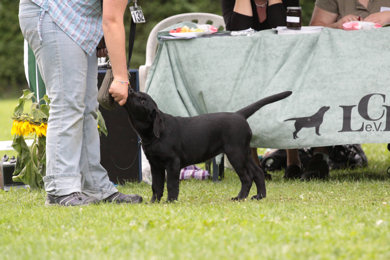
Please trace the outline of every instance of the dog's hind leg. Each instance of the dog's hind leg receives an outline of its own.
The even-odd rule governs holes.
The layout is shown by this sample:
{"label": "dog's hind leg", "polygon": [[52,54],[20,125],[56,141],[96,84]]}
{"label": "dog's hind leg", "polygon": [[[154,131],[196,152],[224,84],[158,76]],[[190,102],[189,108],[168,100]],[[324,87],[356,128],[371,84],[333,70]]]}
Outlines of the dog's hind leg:
{"label": "dog's hind leg", "polygon": [[155,166],[154,167],[152,163],[151,165],[152,183],[152,190],[153,194],[151,200],[152,203],[157,202],[155,201],[160,202],[162,196],[163,196],[165,177],[165,170],[166,169]]}
{"label": "dog's hind leg", "polygon": [[168,196],[167,201],[170,202],[177,200],[178,200],[179,191],[180,173],[180,163],[176,159],[167,169],[167,186]]}
{"label": "dog's hind leg", "polygon": [[251,199],[255,199],[259,200],[266,197],[266,192],[265,177],[264,172],[253,160],[249,160],[249,168],[251,173],[252,173],[254,181],[256,185],[257,189],[257,194],[251,197]]}
{"label": "dog's hind leg", "polygon": [[300,126],[297,122],[294,124],[295,130],[293,133],[293,139],[297,139],[298,138],[297,134],[302,128],[301,124]]}
{"label": "dog's hind leg", "polygon": [[[229,160],[240,179],[241,183],[241,189],[237,196],[231,199],[234,200],[241,200],[247,198],[252,185],[253,180],[253,176],[252,175],[249,171],[247,167],[246,163],[250,158],[251,160],[250,153],[250,149],[248,149],[248,151],[243,153],[239,152],[230,152],[225,150],[225,152]],[[241,149],[237,151],[242,151],[242,149]]]}

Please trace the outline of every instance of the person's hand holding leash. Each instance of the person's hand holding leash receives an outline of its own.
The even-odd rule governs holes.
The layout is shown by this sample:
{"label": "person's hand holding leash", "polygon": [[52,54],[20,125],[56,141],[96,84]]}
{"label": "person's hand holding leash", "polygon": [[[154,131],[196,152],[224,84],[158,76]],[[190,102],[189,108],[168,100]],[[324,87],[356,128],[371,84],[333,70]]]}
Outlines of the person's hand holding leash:
{"label": "person's hand holding leash", "polygon": [[113,82],[112,82],[110,87],[109,92],[116,102],[121,106],[123,106],[126,102],[128,95],[129,80],[123,80],[114,78]]}
{"label": "person's hand holding leash", "polygon": [[105,40],[109,55],[114,79],[110,87],[109,92],[119,105],[124,105],[127,99],[129,82],[128,79],[128,72],[126,62],[125,37],[125,30],[123,22],[123,17],[128,1],[126,0],[107,0],[103,2],[103,15],[102,22]]}

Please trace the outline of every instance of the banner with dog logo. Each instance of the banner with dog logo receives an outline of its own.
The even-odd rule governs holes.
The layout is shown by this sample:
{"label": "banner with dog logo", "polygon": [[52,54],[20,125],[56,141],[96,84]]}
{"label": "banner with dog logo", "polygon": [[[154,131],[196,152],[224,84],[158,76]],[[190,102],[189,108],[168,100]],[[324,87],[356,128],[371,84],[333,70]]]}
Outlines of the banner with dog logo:
{"label": "banner with dog logo", "polygon": [[234,112],[264,97],[288,90],[293,92],[291,96],[262,108],[248,119],[253,134],[252,143],[255,147],[293,148],[358,143],[390,143],[390,27],[379,28],[379,29],[352,31],[324,28],[320,33],[292,35],[278,35],[272,30],[258,32],[248,36],[211,36],[185,40],[171,40],[161,41],[154,63],[149,72],[146,84],[147,91],[154,99],[163,112],[179,116],[195,116],[201,114],[217,112]]}

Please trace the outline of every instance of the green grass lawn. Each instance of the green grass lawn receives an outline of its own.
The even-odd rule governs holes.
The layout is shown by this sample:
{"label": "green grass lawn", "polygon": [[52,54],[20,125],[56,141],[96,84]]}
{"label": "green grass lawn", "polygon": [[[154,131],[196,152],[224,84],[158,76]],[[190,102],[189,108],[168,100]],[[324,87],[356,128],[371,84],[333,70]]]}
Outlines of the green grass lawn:
{"label": "green grass lawn", "polygon": [[12,119],[11,119],[13,112],[14,107],[17,105],[17,99],[6,99],[0,101],[0,141],[8,140],[12,140],[11,130],[12,126]]}
{"label": "green grass lawn", "polygon": [[[369,166],[363,169],[336,171],[331,171],[330,181],[316,181],[304,182],[283,180],[281,172],[272,172],[273,180],[267,182],[268,197],[260,201],[250,201],[234,202],[229,199],[237,194],[241,185],[234,171],[226,170],[226,178],[219,182],[191,180],[181,182],[179,201],[175,203],[150,204],[151,190],[150,186],[144,183],[129,183],[117,188],[124,193],[138,193],[144,197],[145,203],[138,205],[114,205],[104,204],[72,208],[44,206],[45,195],[44,191],[13,190],[9,192],[0,191],[0,259],[270,259],[390,259],[390,178],[386,171],[390,163],[390,157],[385,144],[367,144],[363,146],[369,160]],[[257,192],[253,186],[250,196]]]}
{"label": "green grass lawn", "polygon": [[[7,192],[0,191],[0,247],[2,259],[390,259],[390,208],[389,179],[384,172],[386,168],[382,161],[380,168],[375,167],[349,172],[331,172],[331,181],[283,181],[281,172],[273,173],[273,180],[267,182],[268,197],[260,201],[233,202],[229,199],[238,192],[240,184],[236,175],[228,170],[225,179],[218,183],[194,180],[181,182],[181,190],[178,202],[170,204],[112,205],[106,204],[75,208],[53,207],[44,207],[44,191],[32,191],[18,190]],[[151,187],[143,183],[130,183],[118,188],[123,192],[140,194],[148,201],[151,196]],[[255,189],[250,193],[255,194]]]}
{"label": "green grass lawn", "polygon": [[[13,138],[11,134],[12,124],[13,121],[11,117],[12,117],[13,111],[15,107],[17,104],[17,98],[9,98],[11,99],[6,99],[0,100],[0,141],[5,141],[12,140]],[[12,151],[0,151],[0,160],[6,153],[9,157],[13,156],[16,156],[16,152]]]}

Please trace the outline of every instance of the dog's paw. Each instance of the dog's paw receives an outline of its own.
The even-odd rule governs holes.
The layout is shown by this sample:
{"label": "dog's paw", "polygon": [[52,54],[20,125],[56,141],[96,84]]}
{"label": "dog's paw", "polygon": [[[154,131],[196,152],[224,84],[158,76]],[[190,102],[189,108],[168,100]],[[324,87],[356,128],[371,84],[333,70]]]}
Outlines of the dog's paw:
{"label": "dog's paw", "polygon": [[237,196],[238,197],[234,197],[230,199],[233,201],[241,201],[246,200],[246,198],[242,198]]}
{"label": "dog's paw", "polygon": [[253,200],[260,200],[264,198],[262,195],[258,194],[253,196],[250,198]]}
{"label": "dog's paw", "polygon": [[150,201],[150,203],[160,203],[160,199],[157,198],[153,196]]}
{"label": "dog's paw", "polygon": [[175,203],[179,200],[175,199],[166,199],[168,200],[164,203]]}

